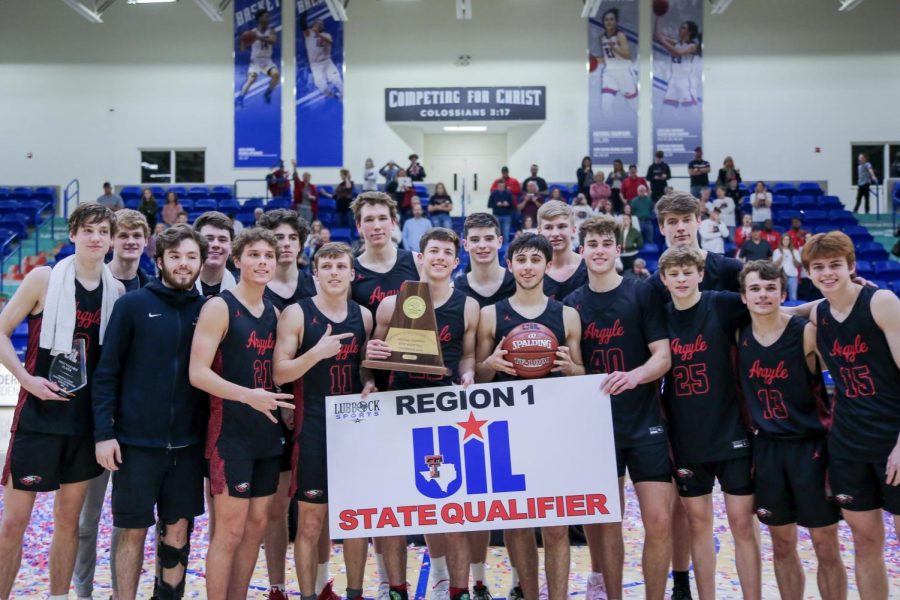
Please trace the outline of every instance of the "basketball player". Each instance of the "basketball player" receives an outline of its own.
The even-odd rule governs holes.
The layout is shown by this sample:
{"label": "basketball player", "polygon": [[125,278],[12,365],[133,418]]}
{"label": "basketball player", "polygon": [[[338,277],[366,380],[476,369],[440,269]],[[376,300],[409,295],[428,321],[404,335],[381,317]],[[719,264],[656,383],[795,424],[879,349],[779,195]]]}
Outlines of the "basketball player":
{"label": "basketball player", "polygon": [[[580,351],[581,323],[576,311],[549,297],[544,293],[543,280],[555,250],[543,235],[526,233],[515,239],[507,249],[507,266],[515,278],[517,288],[514,296],[481,309],[477,337],[476,360],[476,377],[479,382],[517,379],[516,373],[511,362],[504,359],[505,352],[502,348],[502,341],[513,328],[525,322],[537,322],[547,326],[561,343],[557,353],[556,366],[550,376],[585,374]],[[533,528],[505,530],[506,543],[519,580],[509,596],[534,600],[538,599],[538,558]],[[561,600],[567,597],[570,554],[567,526],[552,526],[541,528],[545,551],[545,566],[550,600]]]}
{"label": "basketball player", "polygon": [[797,549],[797,524],[808,529],[818,561],[817,578],[820,597],[842,599],[847,597],[846,573],[841,557],[837,534],[840,510],[828,496],[826,481],[827,452],[825,436],[831,421],[831,412],[815,351],[815,327],[805,319],[780,312],[779,307],[786,297],[786,277],[780,268],[767,261],[750,261],[741,272],[742,299],[748,308],[753,323],[740,330],[738,349],[742,394],[757,431],[753,444],[753,469],[756,487],[755,508],[759,520],[768,526],[772,538],[775,574],[781,597],[787,599],[804,598],[805,577]]}
{"label": "basketball player", "polygon": [[750,434],[742,419],[737,377],[731,358],[735,349],[736,332],[748,319],[739,294],[699,290],[704,274],[704,258],[699,251],[687,245],[668,249],[660,258],[660,274],[673,300],[665,309],[671,353],[671,369],[666,378],[663,397],[669,425],[674,458],[677,489],[687,513],[690,530],[690,544],[700,599],[714,598],[716,553],[714,545],[712,489],[717,478],[725,495],[726,510],[735,546],[736,565],[744,598],[761,598],[761,564],[757,526],[753,514],[753,483],[751,471]]}
{"label": "basketball player", "polygon": [[465,219],[463,231],[463,246],[470,258],[471,272],[459,274],[454,280],[454,287],[477,301],[480,307],[491,305],[512,295],[516,289],[514,276],[499,263],[499,251],[504,241],[501,235],[499,223],[496,217],[489,213],[477,212],[471,214]]}
{"label": "basketball player", "polygon": [[601,109],[605,115],[611,114],[615,97],[620,94],[628,108],[636,112],[638,91],[632,68],[630,45],[625,35],[619,28],[619,9],[611,8],[602,14],[602,20],[604,31],[600,37],[600,44],[602,51],[602,56],[596,57],[603,66],[601,73],[602,80],[601,89]]}
{"label": "basketball player", "polygon": [[[0,528],[0,598],[9,598],[21,561],[23,536],[30,520],[37,492],[55,491],[53,537],[49,553],[50,598],[67,598],[78,544],[78,521],[89,482],[102,472],[93,454],[91,395],[90,380],[99,359],[101,345],[112,306],[124,288],[103,264],[116,228],[116,215],[106,206],[93,202],[78,205],[68,218],[69,238],[75,246],[75,254],[50,267],[39,267],[29,272],[0,315],[0,361],[21,384],[6,461],[2,476],[4,508]],[[69,392],[48,379],[53,358],[71,351],[75,340],[84,342],[87,386]],[[21,363],[10,340],[11,333],[27,317],[29,333],[25,365]]]}
{"label": "basketball player", "polygon": [[576,289],[587,283],[587,270],[581,255],[572,250],[572,237],[576,232],[572,208],[563,201],[553,200],[543,204],[538,211],[538,232],[550,241],[553,253],[552,260],[548,260],[545,277],[543,279],[543,292],[549,298],[561,301]]}
{"label": "basketball player", "polygon": [[310,69],[315,86],[324,96],[340,99],[343,92],[343,84],[340,73],[333,61],[331,55],[333,40],[330,34],[324,31],[324,21],[320,19],[313,21],[311,25],[307,25],[306,13],[301,14],[301,28],[305,43]]}
{"label": "basketball player", "polygon": [[271,232],[260,228],[251,228],[243,231],[234,243],[234,262],[243,275],[234,290],[226,290],[205,304],[198,320],[191,350],[190,379],[192,384],[210,395],[210,415],[206,451],[209,467],[212,507],[217,524],[212,536],[206,562],[206,589],[209,598],[245,598],[267,524],[268,505],[277,488],[280,458],[285,441],[278,407],[292,409],[294,405],[284,401],[294,398],[291,394],[273,392],[272,364],[277,316],[275,308],[264,296],[266,285],[273,277],[277,262],[278,244]]}
{"label": "basketball player", "polygon": [[114,472],[112,502],[114,524],[121,532],[115,558],[118,599],[135,599],[138,590],[147,528],[157,523],[155,507],[158,513],[161,534],[157,547],[157,563],[163,568],[155,583],[153,598],[174,599],[183,597],[193,519],[204,512],[203,483],[205,468],[202,449],[206,400],[188,383],[188,367],[194,327],[204,300],[194,286],[206,251],[206,241],[188,225],[177,225],[157,236],[156,257],[161,277],[117,302],[110,320],[104,350],[93,381],[94,434],[97,462],[109,472]]}
{"label": "basketball player", "polygon": [[[264,94],[264,99],[267,104],[271,103],[272,92],[279,83],[280,79],[280,72],[272,59],[273,49],[278,40],[277,33],[271,26],[271,18],[267,10],[256,10],[255,17],[258,26],[253,30],[255,38],[251,45],[251,52],[248,70],[247,78],[236,100],[236,106],[243,106],[245,96],[260,75],[269,76],[269,84]],[[246,50],[245,44],[242,39],[241,44],[241,52]]]}
{"label": "basketball player", "polygon": [[[459,238],[452,230],[437,227],[431,229],[422,236],[417,260],[423,282],[428,282],[444,363],[451,373],[446,375],[423,375],[391,370],[388,389],[397,390],[452,385],[457,383],[465,388],[474,383],[475,337],[479,315],[479,304],[461,291],[451,287],[451,274],[458,264]],[[469,600],[470,543],[465,532],[425,535],[432,561],[433,579],[432,599]],[[408,598],[405,580],[406,566],[405,536],[382,537],[382,546],[389,571],[392,599],[396,594],[403,600]],[[391,347],[384,341],[396,306],[396,296],[390,296],[382,302],[376,314],[376,330],[367,347],[367,357],[377,360],[385,360],[391,357]]]}
{"label": "basketball player", "polygon": [[[149,234],[149,228],[145,216],[136,210],[122,209],[116,213],[117,226],[113,242],[113,257],[107,266],[114,277],[122,283],[127,293],[140,288],[149,283],[150,277],[139,267],[140,259],[146,247]],[[102,473],[89,484],[79,521],[79,542],[72,582],[79,598],[88,598],[92,595],[97,555],[96,551],[99,523],[111,472],[104,469]],[[114,526],[112,530],[110,548],[111,586],[114,593],[118,590],[115,569],[115,557],[121,530]]]}
{"label": "basketball player", "polygon": [[209,211],[200,215],[195,221],[193,226],[206,240],[208,244],[208,254],[201,269],[200,275],[196,283],[203,296],[208,298],[217,295],[222,291],[235,289],[236,280],[226,267],[234,237],[233,221],[221,212],[215,211]]}
{"label": "basketball player", "polygon": [[678,31],[678,39],[670,38],[663,33],[663,17],[656,17],[654,37],[671,56],[671,64],[669,77],[663,102],[664,106],[676,108],[680,107],[697,110],[698,102],[694,89],[694,63],[696,58],[698,64],[702,51],[699,30],[696,22],[688,20],[680,24]]}
{"label": "basketball player", "polygon": [[[659,303],[651,286],[634,279],[624,279],[614,268],[621,249],[617,242],[620,238],[620,228],[612,217],[602,216],[583,222],[579,229],[581,252],[588,270],[588,283],[569,295],[564,302],[580,314],[582,334],[580,345],[587,373],[609,373],[602,389],[611,396],[621,502],[624,507],[624,476],[627,468],[638,497],[644,529],[642,570],[648,599],[664,598],[671,552],[671,509],[674,497],[672,470],[666,426],[660,408],[659,381],[669,369],[671,361],[667,330]],[[625,551],[621,522],[599,525],[585,525],[584,530],[591,555],[592,573],[588,580],[587,598],[622,598],[622,577]]]}
{"label": "basketball player", "polygon": [[894,527],[900,533],[900,394],[900,301],[890,292],[856,284],[850,278],[856,267],[853,243],[842,231],[812,236],[803,247],[802,261],[813,282],[825,298],[813,311],[811,320],[815,325],[818,352],[835,380],[835,397],[833,421],[828,440],[829,459],[828,478],[831,489],[853,534],[856,579],[861,598],[888,598],[888,586],[884,558],[885,537],[882,508],[894,515]]}
{"label": "basketball player", "polygon": [[[321,559],[320,540],[327,537],[328,496],[327,491],[326,414],[325,397],[331,395],[356,394],[375,390],[371,374],[361,366],[363,348],[373,325],[371,312],[347,297],[353,276],[351,251],[345,244],[329,243],[321,247],[312,261],[320,292],[310,298],[301,299],[287,307],[279,321],[275,357],[275,382],[283,385],[292,381],[296,408],[301,411],[301,428],[291,445],[299,459],[296,466],[295,497],[300,503],[298,532],[295,542],[295,560],[302,598],[311,600],[330,593],[331,582],[326,583],[327,591],[317,590],[317,567]],[[366,538],[344,539],[343,553],[347,572],[347,600],[361,600],[368,542]],[[269,598],[287,598],[281,590],[280,595],[270,592]]]}

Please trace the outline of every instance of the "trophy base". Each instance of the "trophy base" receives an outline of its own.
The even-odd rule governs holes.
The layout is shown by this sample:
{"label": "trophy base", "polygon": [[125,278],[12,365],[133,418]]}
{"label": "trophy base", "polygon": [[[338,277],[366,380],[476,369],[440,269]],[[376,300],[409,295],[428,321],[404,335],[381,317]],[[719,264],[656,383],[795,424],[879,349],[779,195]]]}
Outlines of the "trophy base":
{"label": "trophy base", "polygon": [[409,362],[402,362],[375,360],[363,360],[362,366],[369,369],[390,370],[433,375],[450,375],[451,371],[445,367],[437,365],[428,365]]}

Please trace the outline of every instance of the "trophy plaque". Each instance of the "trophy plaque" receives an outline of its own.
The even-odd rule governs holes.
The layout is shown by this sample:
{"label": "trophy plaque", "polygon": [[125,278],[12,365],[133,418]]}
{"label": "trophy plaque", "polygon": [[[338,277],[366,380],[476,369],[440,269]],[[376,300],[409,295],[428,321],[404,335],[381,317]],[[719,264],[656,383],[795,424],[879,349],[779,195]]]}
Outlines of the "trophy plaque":
{"label": "trophy plaque", "polygon": [[363,366],[368,368],[437,375],[447,375],[451,373],[444,365],[438,335],[435,315],[428,284],[424,282],[414,281],[404,281],[401,286],[385,340],[391,349],[391,356],[384,360],[367,359],[362,362]]}
{"label": "trophy plaque", "polygon": [[49,370],[48,379],[59,386],[61,394],[70,395],[86,386],[88,382],[86,370],[86,346],[84,338],[75,338],[73,342],[72,350],[66,354],[59,354],[53,358]]}

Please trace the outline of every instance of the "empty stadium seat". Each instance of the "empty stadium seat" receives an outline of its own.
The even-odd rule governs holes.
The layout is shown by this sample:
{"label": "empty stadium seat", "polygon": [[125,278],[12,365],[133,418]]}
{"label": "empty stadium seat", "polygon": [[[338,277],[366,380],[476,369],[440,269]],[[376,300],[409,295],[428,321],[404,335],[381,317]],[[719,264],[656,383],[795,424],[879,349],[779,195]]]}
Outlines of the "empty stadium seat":
{"label": "empty stadium seat", "polygon": [[827,196],[823,195],[818,198],[818,205],[820,209],[831,210],[843,209],[844,208],[843,204],[837,196]]}
{"label": "empty stadium seat", "polygon": [[814,197],[807,195],[795,195],[791,202],[792,208],[803,211],[812,210],[819,208]]}
{"label": "empty stadium seat", "polygon": [[845,209],[840,209],[836,210],[832,210],[827,213],[831,224],[837,226],[854,226],[858,224],[856,217],[853,213]]}
{"label": "empty stadium seat", "polygon": [[123,196],[123,203],[125,208],[135,210],[137,209],[140,203],[140,197],[134,197],[124,198]]}
{"label": "empty stadium seat", "polygon": [[858,225],[850,226],[842,228],[843,232],[853,239],[855,244],[872,241],[872,236],[865,227]]}
{"label": "empty stadium seat", "polygon": [[218,204],[219,210],[227,214],[236,213],[242,208],[240,202],[232,198],[219,199]]}
{"label": "empty stadium seat", "polygon": [[28,217],[28,222],[30,226],[37,226],[44,222],[43,213],[44,209],[46,208],[52,212],[52,208],[48,203],[41,200],[32,199],[27,201],[20,202],[20,212]]}
{"label": "empty stadium seat", "polygon": [[250,208],[252,213],[252,209],[259,207],[264,207],[263,199],[259,198],[249,198],[242,203],[242,208]]}
{"label": "empty stadium seat", "polygon": [[886,259],[874,262],[873,265],[875,271],[879,278],[889,281],[894,281],[900,279],[900,263]]}
{"label": "empty stadium seat", "polygon": [[660,250],[657,244],[648,242],[639,250],[638,255],[646,260],[653,260],[657,259],[660,255]]}
{"label": "empty stadium seat", "polygon": [[210,192],[209,196],[218,200],[228,199],[233,197],[233,192],[231,188],[227,186],[214,186]]}
{"label": "empty stadium seat", "polygon": [[166,192],[170,191],[176,193],[180,198],[184,196],[188,196],[187,189],[183,186],[170,186]]}
{"label": "empty stadium seat", "polygon": [[10,214],[4,214],[0,215],[0,228],[14,231],[20,240],[28,239],[28,220],[26,216],[20,213],[14,213]]}
{"label": "empty stadium seat", "polygon": [[[167,194],[166,189],[158,185],[150,186],[150,188],[153,193],[154,197],[160,199],[164,201]],[[138,194],[140,197],[140,189]]]}
{"label": "empty stadium seat", "polygon": [[5,200],[9,198],[11,194],[11,191],[9,187],[0,187],[0,200]]}
{"label": "empty stadium seat", "polygon": [[11,192],[10,197],[11,200],[21,201],[24,200],[30,200],[32,192],[31,188],[27,187],[23,187],[14,187]]}
{"label": "empty stadium seat", "polygon": [[36,187],[32,192],[32,199],[45,202],[54,202],[56,198],[56,189],[49,186],[42,186],[40,187]]}
{"label": "empty stadium seat", "polygon": [[334,228],[330,230],[331,234],[331,241],[336,242],[344,242],[349,244],[352,240],[351,235],[351,230],[348,228]]}
{"label": "empty stadium seat", "polygon": [[779,210],[790,209],[792,208],[791,201],[788,197],[779,195],[775,195],[777,196],[773,196],[772,206],[771,207],[773,211]]}
{"label": "empty stadium seat", "polygon": [[187,198],[179,198],[179,202],[185,212],[191,212],[195,210],[194,205],[194,200]]}
{"label": "empty stadium seat", "polygon": [[805,226],[814,226],[828,224],[830,220],[828,213],[822,210],[807,210],[803,212],[802,221]]}
{"label": "empty stadium seat", "polygon": [[876,275],[873,265],[869,261],[861,260],[856,260],[856,271],[858,275],[867,279],[873,279]]}
{"label": "empty stadium seat", "polygon": [[856,245],[856,254],[859,259],[872,262],[886,260],[888,259],[888,255],[884,248],[878,243],[873,241],[871,242],[863,242]]}
{"label": "empty stadium seat", "polygon": [[815,227],[810,230],[813,234],[826,233],[840,229],[838,226],[832,223],[821,225]]}
{"label": "empty stadium seat", "polygon": [[250,226],[254,225],[256,219],[254,214],[255,208],[243,206],[235,215],[235,219],[241,222],[245,226]]}
{"label": "empty stadium seat", "polygon": [[770,187],[773,196],[778,195],[788,197],[793,197],[796,193],[796,188],[793,184],[785,182],[778,182]]}
{"label": "empty stadium seat", "polygon": [[3,247],[3,256],[7,256],[12,253],[15,247],[15,243],[6,243],[8,242],[12,242],[17,236],[16,232],[9,229],[0,229],[0,243]]}
{"label": "empty stadium seat", "polygon": [[204,199],[199,199],[194,202],[194,210],[203,212],[210,211],[218,210],[219,208],[217,201],[213,199],[209,198],[202,198]]}
{"label": "empty stadium seat", "polygon": [[900,295],[900,279],[897,279],[889,283],[889,289],[891,289],[895,294]]}
{"label": "empty stadium seat", "polygon": [[197,200],[211,197],[209,189],[205,186],[195,186],[190,188],[187,192],[187,197]]}
{"label": "empty stadium seat", "polygon": [[[141,188],[137,186],[126,186],[122,188],[120,194],[121,198],[126,202],[130,199],[139,199],[142,194]],[[160,196],[154,192],[155,195]]]}
{"label": "empty stadium seat", "polygon": [[273,198],[268,201],[266,205],[266,209],[279,209],[277,208],[289,209],[292,204],[292,199],[288,197],[279,197],[277,198]]}
{"label": "empty stadium seat", "polygon": [[808,195],[814,197],[818,197],[823,195],[823,191],[817,182],[802,182],[797,186],[798,194]]}

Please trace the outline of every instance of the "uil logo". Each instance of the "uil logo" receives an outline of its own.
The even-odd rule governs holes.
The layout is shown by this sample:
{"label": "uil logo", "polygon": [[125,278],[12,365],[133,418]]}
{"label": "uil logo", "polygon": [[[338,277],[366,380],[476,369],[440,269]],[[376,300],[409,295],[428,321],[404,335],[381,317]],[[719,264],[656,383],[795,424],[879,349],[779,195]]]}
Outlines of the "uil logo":
{"label": "uil logo", "polygon": [[694,476],[694,474],[692,470],[685,468],[679,468],[675,471],[677,476],[682,479],[690,478]]}
{"label": "uil logo", "polygon": [[854,499],[853,495],[843,494],[836,494],[834,497],[836,501],[840,504],[847,504],[851,503]]}
{"label": "uil logo", "polygon": [[[508,421],[496,421],[478,420],[471,411],[468,420],[445,426],[416,428],[412,430],[416,489],[426,497],[436,499],[446,498],[458,492],[462,487],[464,479],[467,494],[479,494],[526,491],[525,474],[513,474],[512,469]],[[435,437],[435,429],[437,434],[437,448]]]}
{"label": "uil logo", "polygon": [[766,518],[771,517],[773,513],[769,510],[763,507],[760,507],[756,509],[756,513],[759,518]]}
{"label": "uil logo", "polygon": [[236,484],[234,487],[235,491],[239,493],[244,493],[250,490],[250,483],[248,482],[241,482],[243,483]]}
{"label": "uil logo", "polygon": [[37,484],[41,482],[42,478],[38,475],[28,475],[20,478],[19,481],[23,486],[29,486]]}

